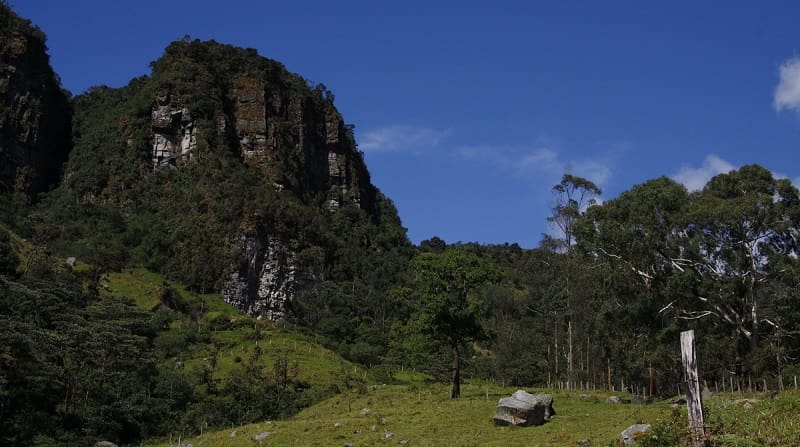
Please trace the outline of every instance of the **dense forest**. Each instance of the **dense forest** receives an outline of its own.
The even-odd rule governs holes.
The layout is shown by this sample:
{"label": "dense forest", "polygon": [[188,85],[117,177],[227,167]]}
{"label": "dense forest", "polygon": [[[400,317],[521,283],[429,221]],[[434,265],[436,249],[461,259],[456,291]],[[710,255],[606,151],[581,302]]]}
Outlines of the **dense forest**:
{"label": "dense forest", "polygon": [[[741,386],[779,388],[800,370],[800,309],[798,305],[800,202],[797,187],[754,164],[715,177],[694,193],[667,177],[650,180],[600,203],[601,190],[588,180],[568,174],[553,187],[552,230],[536,248],[451,242],[434,237],[413,246],[393,204],[371,182],[351,129],[334,108],[334,94],[248,49],[184,38],[169,45],[148,74],[119,89],[96,87],[76,97],[31,88],[19,79],[24,70],[0,69],[0,144],[0,402],[0,441],[5,445],[88,445],[104,438],[130,446],[147,438],[283,417],[330,395],[363,388],[366,380],[391,383],[394,371],[411,369],[452,385],[452,398],[459,398],[462,380],[484,379],[515,386],[587,387],[674,396],[681,378],[678,332],[696,328],[703,380]],[[367,372],[365,380],[343,365],[335,383],[321,384],[305,378],[288,356],[274,355],[265,347],[271,331],[303,335]],[[2,3],[0,10],[3,68],[20,63],[20,48],[46,48],[44,34]],[[135,291],[112,293],[109,276],[135,271],[157,275],[153,303],[142,305]],[[42,150],[30,137],[60,119],[31,119],[61,113],[72,135]],[[281,295],[277,314],[261,313],[250,298]],[[233,279],[245,277],[241,298],[227,299]],[[52,160],[66,160],[61,171],[53,173]],[[261,268],[274,258],[275,273]]]}

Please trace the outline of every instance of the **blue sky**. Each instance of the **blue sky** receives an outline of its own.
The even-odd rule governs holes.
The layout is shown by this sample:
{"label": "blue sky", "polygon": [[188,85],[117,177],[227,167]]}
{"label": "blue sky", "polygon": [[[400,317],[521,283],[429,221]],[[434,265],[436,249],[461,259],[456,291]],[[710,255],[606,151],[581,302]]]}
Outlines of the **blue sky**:
{"label": "blue sky", "polygon": [[686,2],[382,1],[156,1],[9,0],[13,9],[47,32],[52,64],[66,88],[76,94],[93,85],[123,86],[132,78],[149,72],[148,63],[158,58],[167,44],[186,35],[257,49],[260,54],[283,62],[288,69],[330,88],[346,121],[353,124],[374,183],[394,201],[414,243],[437,235],[449,242],[517,243],[533,248],[549,229],[546,220],[553,202],[551,188],[566,171],[596,181],[607,199],[649,179],[666,174],[696,189],[714,174],[758,162],[781,176],[800,179],[800,2]]}

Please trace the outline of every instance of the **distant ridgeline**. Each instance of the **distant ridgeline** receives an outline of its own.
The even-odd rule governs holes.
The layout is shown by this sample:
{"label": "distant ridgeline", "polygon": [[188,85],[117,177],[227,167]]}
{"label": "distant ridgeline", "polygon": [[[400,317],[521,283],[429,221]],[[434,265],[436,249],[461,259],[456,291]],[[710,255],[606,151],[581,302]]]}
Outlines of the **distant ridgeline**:
{"label": "distant ridgeline", "polygon": [[[63,137],[48,148],[71,148],[61,184],[41,200],[29,223],[17,222],[58,253],[83,260],[107,270],[140,264],[202,291],[220,290],[226,301],[251,314],[276,319],[283,316],[285,303],[317,283],[367,277],[366,267],[391,261],[393,253],[405,260],[409,244],[393,204],[374,187],[353,136],[353,126],[346,124],[333,104],[333,95],[321,84],[314,87],[281,64],[258,55],[256,50],[188,39],[170,44],[161,58],[151,64],[153,74],[134,79],[123,88],[94,87],[73,99],[72,139]],[[43,123],[69,123],[69,107],[59,106],[51,117],[45,108],[33,113],[14,112],[22,107],[16,85],[3,79],[3,154],[6,160],[1,167],[5,186],[13,182],[14,169],[35,163],[36,148],[28,149],[27,159],[7,140],[35,141],[21,117],[37,115]],[[6,58],[7,47],[17,40],[3,41],[3,73],[14,73],[13,60]],[[44,103],[32,89],[25,97],[28,104]]]}

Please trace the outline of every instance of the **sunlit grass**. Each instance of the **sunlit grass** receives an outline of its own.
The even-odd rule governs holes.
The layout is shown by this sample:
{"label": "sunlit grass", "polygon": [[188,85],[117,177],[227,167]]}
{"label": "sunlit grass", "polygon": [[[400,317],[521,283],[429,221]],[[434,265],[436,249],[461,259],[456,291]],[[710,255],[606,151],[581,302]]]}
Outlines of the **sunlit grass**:
{"label": "sunlit grass", "polygon": [[579,392],[554,392],[557,416],[541,427],[502,427],[494,425],[491,418],[498,398],[512,394],[515,389],[475,383],[463,385],[461,400],[449,399],[449,386],[442,384],[370,385],[363,394],[352,391],[340,394],[306,409],[289,420],[264,422],[205,434],[187,441],[195,445],[232,446],[256,446],[253,435],[267,431],[272,434],[263,442],[263,446],[337,446],[349,443],[356,446],[398,445],[401,440],[408,440],[408,445],[427,446],[504,446],[515,445],[538,446],[575,446],[579,440],[589,439],[593,445],[604,445],[618,438],[620,432],[632,424],[667,416],[670,411],[668,403],[645,405],[622,405],[605,403],[606,393],[594,394],[592,398],[581,398]]}

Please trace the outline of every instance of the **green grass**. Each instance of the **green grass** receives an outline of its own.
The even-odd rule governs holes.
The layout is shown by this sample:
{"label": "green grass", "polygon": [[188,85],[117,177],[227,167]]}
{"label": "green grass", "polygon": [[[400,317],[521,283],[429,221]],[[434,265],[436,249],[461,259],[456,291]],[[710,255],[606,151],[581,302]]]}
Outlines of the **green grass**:
{"label": "green grass", "polygon": [[[724,446],[800,446],[800,393],[795,390],[784,392],[774,398],[767,395],[753,394],[744,396],[729,393],[710,400],[706,405],[706,420],[712,440],[716,441],[715,445]],[[748,408],[741,399],[748,398],[753,406]]]}
{"label": "green grass", "polygon": [[[180,351],[178,355],[163,359],[168,365],[180,361],[184,368],[200,370],[216,361],[212,374],[214,379],[221,381],[253,355],[256,345],[262,351],[257,365],[270,369],[279,357],[286,359],[297,380],[309,383],[312,387],[323,389],[333,384],[343,389],[345,376],[356,377],[365,380],[365,370],[343,359],[332,351],[323,347],[304,334],[284,329],[280,326],[269,322],[257,320],[242,313],[226,303],[219,294],[200,294],[187,290],[179,284],[164,279],[161,275],[140,268],[109,274],[104,294],[130,298],[141,308],[147,310],[157,309],[160,303],[159,296],[165,286],[177,292],[185,303],[202,312],[192,320],[185,315],[170,323],[170,329],[161,333],[159,337],[193,336],[196,341]],[[216,319],[224,320],[226,328],[214,330],[211,322]]]}
{"label": "green grass", "polygon": [[[540,427],[510,427],[494,426],[491,417],[497,400],[512,393],[515,389],[482,384],[467,384],[462,386],[462,399],[454,400],[449,399],[449,385],[418,383],[405,385],[370,385],[364,393],[351,391],[337,395],[306,409],[289,420],[269,421],[207,433],[183,441],[198,446],[258,447],[252,436],[267,431],[271,433],[262,446],[341,446],[349,443],[355,446],[380,446],[399,445],[399,440],[408,439],[411,446],[445,446],[449,447],[522,445],[529,446],[575,446],[579,440],[588,439],[593,446],[616,445],[620,432],[632,424],[640,422],[652,423],[667,422],[676,416],[677,426],[682,427],[687,419],[685,406],[675,416],[668,401],[644,405],[622,405],[605,403],[608,393],[592,393],[592,399],[581,398],[579,391],[528,390],[553,393],[557,416]],[[787,447],[800,445],[800,393],[786,392],[774,399],[758,395],[752,409],[735,402],[741,395],[715,395],[705,404],[711,446]],[[150,447],[166,447],[171,444],[162,441],[145,444]],[[394,434],[390,440],[385,439],[388,432]]]}
{"label": "green grass", "polygon": [[366,381],[366,375],[364,369],[343,359],[333,352],[309,340],[302,334],[288,332],[278,329],[261,330],[261,337],[258,341],[252,335],[254,331],[243,328],[233,330],[212,332],[212,342],[196,346],[181,359],[186,367],[198,369],[211,362],[211,357],[216,354],[216,366],[213,372],[213,377],[218,380],[222,380],[236,368],[248,361],[257,346],[262,350],[258,365],[270,369],[278,358],[285,358],[297,380],[306,382],[316,388],[325,388],[333,384],[343,388],[345,374]]}
{"label": "green grass", "polygon": [[[349,443],[356,446],[398,445],[400,440],[407,439],[410,445],[423,446],[574,446],[579,440],[588,439],[596,446],[602,446],[618,438],[620,432],[633,423],[667,417],[670,413],[669,405],[665,403],[646,405],[619,405],[605,403],[606,394],[596,394],[590,399],[579,397],[580,393],[552,391],[557,416],[540,427],[507,427],[495,426],[491,419],[497,400],[512,393],[516,389],[477,384],[463,385],[461,399],[453,400],[449,398],[449,386],[435,384],[430,385],[371,385],[365,393],[348,392],[336,396],[304,410],[289,420],[264,422],[205,434],[185,441],[198,446],[253,446],[259,444],[252,439],[255,434],[270,431],[271,435],[263,442],[263,446],[339,446]],[[168,443],[152,444],[152,446],[166,447]],[[386,439],[387,432],[393,434],[391,441]],[[365,415],[362,409],[368,409]]]}
{"label": "green grass", "polygon": [[124,270],[123,272],[113,272],[106,275],[108,277],[107,288],[102,292],[112,296],[124,296],[132,299],[141,309],[152,310],[159,304],[159,296],[163,287],[169,287],[174,290],[188,303],[202,304],[202,310],[206,318],[210,319],[218,315],[232,316],[236,315],[243,316],[244,315],[224,302],[219,294],[199,294],[187,290],[180,284],[167,280],[162,276],[142,268]]}

